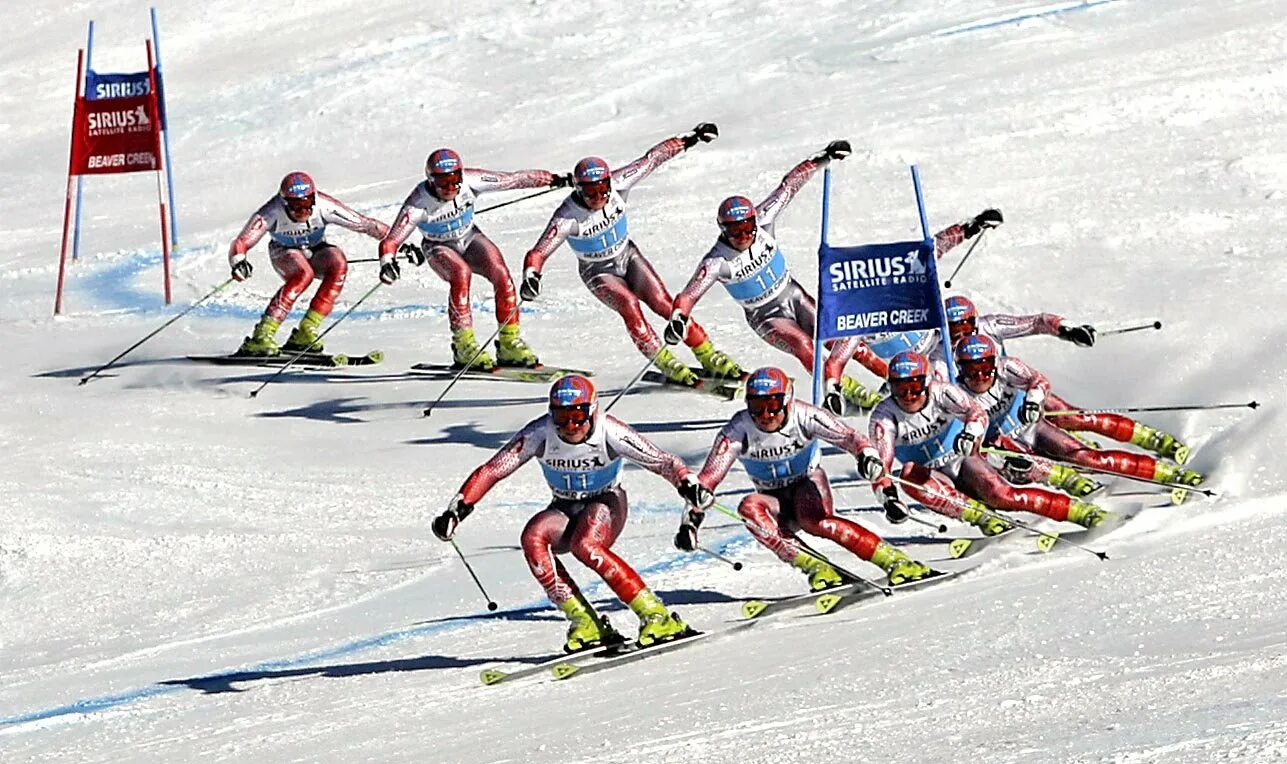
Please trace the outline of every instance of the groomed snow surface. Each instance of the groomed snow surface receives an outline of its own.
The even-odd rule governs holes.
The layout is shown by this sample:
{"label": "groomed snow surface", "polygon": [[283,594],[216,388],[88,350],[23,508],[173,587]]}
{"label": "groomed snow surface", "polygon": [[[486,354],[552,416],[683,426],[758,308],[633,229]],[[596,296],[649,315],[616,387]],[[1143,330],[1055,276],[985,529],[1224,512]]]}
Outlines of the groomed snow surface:
{"label": "groomed snow surface", "polygon": [[[632,2],[257,3],[217,0],[159,8],[179,211],[174,307],[162,305],[154,181],[147,175],[88,178],[81,259],[70,271],[65,317],[52,319],[75,54],[91,17],[96,23],[95,69],[142,70],[147,4],[121,1],[13,10],[0,59],[0,163],[5,175],[0,264],[0,443],[0,760],[13,761],[822,762],[838,761],[1149,762],[1272,761],[1287,755],[1287,637],[1282,408],[1285,262],[1281,233],[1287,178],[1287,16],[1273,0],[1192,3],[983,0],[788,3]],[[535,465],[496,487],[457,536],[500,611],[492,617],[459,561],[427,528],[470,471],[543,407],[542,385],[462,381],[429,420],[419,414],[445,384],[411,376],[411,363],[448,360],[446,288],[426,267],[379,291],[327,339],[336,351],[386,350],[386,363],[369,369],[288,374],[249,400],[268,371],[191,364],[184,354],[233,350],[279,283],[259,247],[255,275],[151,341],[104,378],[79,387],[76,381],[227,277],[226,244],[289,169],[308,170],[323,189],[388,222],[417,179],[429,150],[452,145],[472,166],[566,170],[588,153],[621,165],[663,138],[709,119],[723,134],[659,170],[631,196],[631,234],[676,291],[714,239],[714,207],[732,192],[763,198],[788,168],[836,137],[853,141],[855,155],[836,166],[832,242],[890,241],[918,234],[907,165],[919,163],[935,230],[995,205],[1006,213],[956,281],[988,312],[1054,312],[1106,328],[1159,318],[1165,329],[1106,338],[1089,351],[1049,339],[1018,340],[1009,350],[1048,372],[1065,396],[1088,407],[1261,400],[1261,410],[1155,415],[1147,420],[1184,437],[1220,498],[1152,508],[1104,541],[1109,563],[1072,549],[1040,557],[1012,543],[962,580],[817,618],[783,616],[738,634],[586,678],[481,687],[477,672],[557,652],[565,626],[528,573],[516,543],[521,524],[549,498]],[[711,517],[702,539],[746,569],[672,549],[680,502],[662,479],[630,469],[631,520],[617,548],[676,611],[698,628],[720,628],[747,598],[798,593],[803,582],[725,518]],[[542,299],[522,314],[526,337],[548,363],[591,367],[606,395],[620,389],[642,364],[617,318],[587,294],[566,250],[549,262]],[[695,467],[734,403],[640,386],[613,411]],[[796,363],[757,340],[723,290],[711,291],[696,312],[719,346],[748,366]],[[886,527],[846,457],[827,455],[839,506],[922,557],[936,554],[921,526]],[[550,194],[479,217],[515,272],[559,197]],[[777,229],[797,279],[813,283],[821,183],[804,190]],[[635,621],[579,564],[569,566],[624,631]],[[336,316],[375,282],[374,266],[357,264]],[[475,322],[484,337],[495,327],[490,293],[475,279]],[[331,238],[353,257],[372,257],[374,242],[340,230]],[[740,470],[723,487],[746,489]]]}

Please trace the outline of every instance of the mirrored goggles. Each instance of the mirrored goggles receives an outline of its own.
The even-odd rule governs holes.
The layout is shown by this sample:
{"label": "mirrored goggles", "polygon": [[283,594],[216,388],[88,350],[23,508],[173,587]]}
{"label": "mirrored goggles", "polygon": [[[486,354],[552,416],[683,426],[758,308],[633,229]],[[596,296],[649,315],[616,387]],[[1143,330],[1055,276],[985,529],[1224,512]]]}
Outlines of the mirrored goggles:
{"label": "mirrored goggles", "polygon": [[550,409],[551,418],[555,425],[561,428],[582,426],[590,420],[589,405],[582,404],[570,407]]}
{"label": "mirrored goggles", "polygon": [[777,414],[783,411],[785,407],[785,400],[783,395],[777,394],[775,395],[747,397],[746,400],[747,407],[752,416],[761,418]]}
{"label": "mirrored goggles", "polygon": [[917,398],[925,394],[927,387],[926,380],[922,377],[915,377],[908,379],[895,380],[890,382],[890,390],[893,397],[906,399]]}
{"label": "mirrored goggles", "polygon": [[721,224],[721,228],[725,236],[730,240],[751,237],[755,235],[757,228],[755,219],[746,219],[748,220],[737,221]]}

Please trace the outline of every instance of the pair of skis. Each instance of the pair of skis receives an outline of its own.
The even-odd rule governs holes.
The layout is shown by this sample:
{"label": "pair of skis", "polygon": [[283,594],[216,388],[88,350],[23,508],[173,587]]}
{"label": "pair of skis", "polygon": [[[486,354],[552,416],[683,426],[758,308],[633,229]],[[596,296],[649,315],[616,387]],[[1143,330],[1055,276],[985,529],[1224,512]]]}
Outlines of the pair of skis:
{"label": "pair of skis", "polygon": [[243,355],[235,353],[227,355],[190,355],[186,357],[194,361],[219,365],[266,366],[272,367],[283,366],[293,361],[295,365],[306,368],[329,368],[374,365],[383,361],[384,355],[382,351],[374,350],[362,355],[353,356],[344,354],[315,353],[311,352],[302,354],[286,351],[271,356],[261,355]]}

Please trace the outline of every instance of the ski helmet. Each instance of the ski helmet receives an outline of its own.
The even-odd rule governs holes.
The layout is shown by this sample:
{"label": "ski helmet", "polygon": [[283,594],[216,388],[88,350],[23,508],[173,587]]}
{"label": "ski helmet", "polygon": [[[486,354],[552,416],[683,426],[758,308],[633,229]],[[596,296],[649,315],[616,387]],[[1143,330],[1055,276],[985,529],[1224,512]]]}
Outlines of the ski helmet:
{"label": "ski helmet", "polygon": [[308,174],[298,171],[287,174],[283,179],[279,187],[279,195],[286,206],[291,217],[297,219],[301,222],[309,217],[312,213],[316,198],[316,192],[314,182]]}
{"label": "ski helmet", "polygon": [[756,209],[753,202],[745,196],[737,195],[726,198],[718,208],[717,220],[723,236],[731,243],[737,238],[747,242],[746,247],[750,245],[749,239],[753,238],[757,228],[756,215]]}
{"label": "ski helmet", "polygon": [[598,405],[597,392],[592,382],[584,376],[577,374],[569,374],[555,381],[550,390],[549,397],[549,411],[551,419],[561,438],[568,440],[565,434],[573,435],[584,429],[586,438],[592,430],[598,413]]}
{"label": "ski helmet", "polygon": [[[793,384],[790,378],[782,369],[775,367],[763,367],[751,373],[745,384],[745,397],[747,408],[753,420],[760,429],[767,431],[775,431],[781,428],[786,421],[794,396]],[[771,430],[764,425],[773,426],[779,412],[783,415],[780,422]]]}
{"label": "ski helmet", "polygon": [[573,172],[574,180],[578,186],[593,185],[610,181],[611,171],[606,161],[599,157],[592,156],[581,159],[576,165]]}
{"label": "ski helmet", "polygon": [[972,301],[963,296],[957,295],[948,298],[944,304],[951,342],[956,343],[966,336],[973,333],[977,330],[978,312]]}
{"label": "ski helmet", "polygon": [[425,171],[428,179],[433,180],[435,176],[448,176],[460,174],[463,170],[463,164],[459,155],[450,148],[441,148],[432,152],[427,158]]}
{"label": "ski helmet", "polygon": [[955,357],[958,367],[958,379],[971,390],[977,393],[985,392],[992,387],[996,377],[999,352],[997,345],[992,339],[980,334],[971,334],[959,341],[955,349]]}
{"label": "ski helmet", "polygon": [[895,355],[888,365],[887,380],[889,384],[891,396],[903,410],[913,413],[922,409],[928,401],[928,383],[932,373],[930,363],[926,357],[913,351],[902,351]]}

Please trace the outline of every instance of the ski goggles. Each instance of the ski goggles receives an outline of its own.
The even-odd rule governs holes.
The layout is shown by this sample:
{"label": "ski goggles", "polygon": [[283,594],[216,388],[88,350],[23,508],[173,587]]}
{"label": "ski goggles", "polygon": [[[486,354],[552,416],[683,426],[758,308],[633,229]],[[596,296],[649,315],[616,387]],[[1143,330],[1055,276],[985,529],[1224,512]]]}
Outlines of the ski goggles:
{"label": "ski goggles", "polygon": [[315,205],[315,195],[310,195],[306,197],[294,198],[286,198],[283,200],[287,209],[292,215],[299,216],[304,216],[311,215]]}
{"label": "ski goggles", "polygon": [[994,359],[964,360],[957,360],[960,368],[959,373],[962,378],[980,382],[991,381],[996,375],[996,368]]}
{"label": "ski goggles", "polygon": [[907,400],[915,399],[924,395],[927,390],[927,384],[925,378],[921,377],[911,377],[913,378],[893,380],[889,383],[891,395],[896,398]]}
{"label": "ski goggles", "polygon": [[977,320],[973,317],[959,321],[949,323],[949,335],[953,343],[977,331]]}
{"label": "ski goggles", "polygon": [[431,181],[435,188],[445,191],[455,189],[459,189],[463,183],[463,174],[461,170],[457,170],[452,172],[440,174],[436,173],[431,176]]}
{"label": "ski goggles", "polygon": [[783,394],[747,397],[746,401],[747,409],[753,417],[764,418],[781,413],[785,408],[785,400]]}
{"label": "ski goggles", "polygon": [[721,223],[721,229],[725,236],[731,241],[737,239],[743,239],[752,237],[756,234],[757,226],[755,219],[747,219],[726,223]]}
{"label": "ski goggles", "polygon": [[609,194],[611,190],[611,184],[609,180],[602,180],[578,185],[578,189],[583,199],[595,199],[606,198]]}
{"label": "ski goggles", "polygon": [[552,420],[556,427],[562,428],[579,427],[587,423],[590,418],[589,406],[584,404],[570,407],[552,408],[550,414]]}

